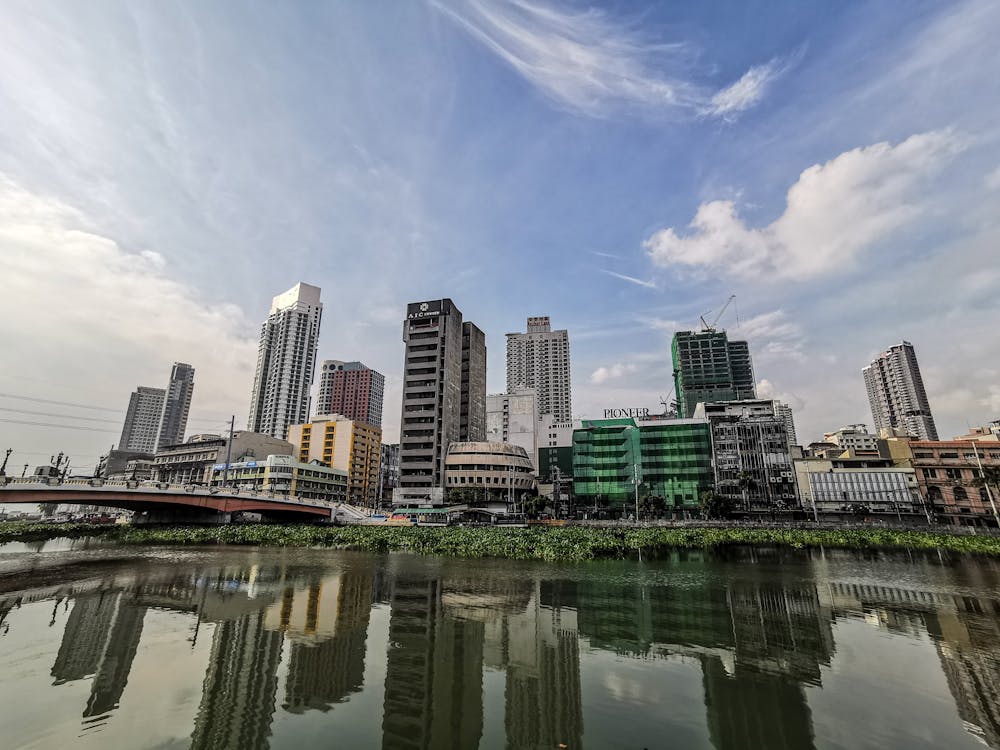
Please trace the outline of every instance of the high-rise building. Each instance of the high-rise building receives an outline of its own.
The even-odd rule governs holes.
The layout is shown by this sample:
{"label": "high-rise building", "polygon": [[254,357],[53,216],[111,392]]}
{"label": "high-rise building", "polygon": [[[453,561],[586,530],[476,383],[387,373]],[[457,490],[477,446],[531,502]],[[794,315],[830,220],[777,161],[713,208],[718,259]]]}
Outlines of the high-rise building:
{"label": "high-rise building", "polygon": [[145,453],[152,453],[156,449],[158,436],[166,393],[165,389],[139,386],[131,395],[125,421],[118,446],[119,450],[139,451]]}
{"label": "high-rise building", "polygon": [[781,418],[784,423],[788,437],[788,442],[789,446],[798,445],[797,436],[794,421],[793,411],[790,406],[779,401],[775,400],[773,403],[775,416]]}
{"label": "high-rise building", "polygon": [[538,401],[537,410],[539,414],[550,414],[559,422],[572,422],[570,355],[568,332],[564,329],[552,331],[549,316],[527,318],[527,332],[507,333],[507,393],[514,393],[517,389],[530,388],[535,390]]}
{"label": "high-rise building", "polygon": [[345,362],[338,360],[324,360],[321,365],[319,389],[315,411],[318,414],[340,414],[354,420],[363,422],[381,428],[384,387],[384,376],[357,361]]}
{"label": "high-rise building", "polygon": [[450,443],[460,441],[482,441],[485,437],[485,397],[486,361],[485,338],[481,330],[469,323],[463,323],[462,314],[449,298],[408,304],[402,339],[406,345],[402,404],[399,484],[393,496],[393,503],[416,507],[423,504],[442,504],[444,500],[445,460]]}
{"label": "high-rise building", "polygon": [[490,442],[511,444],[523,448],[532,461],[533,465],[537,467],[537,435],[538,431],[537,398],[534,390],[525,388],[506,394],[491,394],[487,396],[486,416],[487,424],[486,439]]}
{"label": "high-rise building", "polygon": [[912,343],[904,341],[884,352],[862,370],[876,431],[900,428],[912,436],[922,440],[939,440]]}
{"label": "high-rise building", "polygon": [[468,441],[481,441],[485,439],[486,427],[486,352],[485,333],[473,323],[465,321],[462,327],[461,398],[459,440]]}
{"label": "high-rise building", "polygon": [[317,343],[319,335],[323,305],[320,301],[321,288],[303,283],[299,283],[286,292],[274,297],[268,318],[262,325],[247,429],[285,440],[289,425],[308,422],[310,413],[310,392],[315,368]]}
{"label": "high-rise building", "polygon": [[316,460],[327,466],[347,472],[347,487],[348,501],[358,505],[374,506],[379,502],[377,498],[381,457],[381,429],[363,422],[349,419],[340,415],[325,415],[315,417],[310,423],[289,426],[287,439],[293,446],[293,455],[301,462]]}
{"label": "high-rise building", "polygon": [[183,442],[193,394],[195,370],[190,364],[175,362],[172,368],[169,384],[166,393],[162,418],[160,426],[157,448]]}
{"label": "high-rise building", "polygon": [[726,332],[713,330],[695,331],[683,331],[675,333],[672,344],[673,377],[679,417],[691,418],[698,403],[722,402],[757,398],[752,364],[747,341],[729,341]]}

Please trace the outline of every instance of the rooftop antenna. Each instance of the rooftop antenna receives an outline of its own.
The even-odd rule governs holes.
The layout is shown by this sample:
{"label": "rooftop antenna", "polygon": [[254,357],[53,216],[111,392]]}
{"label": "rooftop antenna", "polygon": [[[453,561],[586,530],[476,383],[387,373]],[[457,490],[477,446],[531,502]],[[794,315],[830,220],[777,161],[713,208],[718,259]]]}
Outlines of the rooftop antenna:
{"label": "rooftop antenna", "polygon": [[704,315],[700,316],[703,332],[715,333],[717,329],[716,327],[723,314],[736,297],[734,293],[728,299],[714,319],[711,324],[706,321]]}

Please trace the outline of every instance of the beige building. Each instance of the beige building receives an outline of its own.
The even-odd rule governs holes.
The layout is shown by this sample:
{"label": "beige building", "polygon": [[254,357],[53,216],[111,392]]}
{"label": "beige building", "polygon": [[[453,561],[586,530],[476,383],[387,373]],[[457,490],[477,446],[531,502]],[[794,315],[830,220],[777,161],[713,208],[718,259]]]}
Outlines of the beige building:
{"label": "beige building", "polygon": [[346,471],[348,476],[348,501],[358,505],[373,505],[377,503],[381,454],[381,428],[358,421],[351,420],[341,415],[324,415],[315,417],[308,423],[293,425],[288,428],[288,440],[294,447],[293,454],[301,463],[316,460],[328,466]]}
{"label": "beige building", "polygon": [[207,484],[211,481],[213,465],[224,464],[228,455],[230,463],[246,459],[258,458],[263,459],[270,455],[290,455],[293,447],[287,442],[263,434],[246,431],[235,431],[229,439],[213,434],[199,434],[191,436],[186,442],[162,447],[155,452],[152,468],[153,477],[156,481],[183,484]]}
{"label": "beige building", "polygon": [[519,446],[495,442],[457,442],[451,444],[446,459],[446,489],[484,490],[484,499],[518,500],[536,488],[532,462],[526,451]]}

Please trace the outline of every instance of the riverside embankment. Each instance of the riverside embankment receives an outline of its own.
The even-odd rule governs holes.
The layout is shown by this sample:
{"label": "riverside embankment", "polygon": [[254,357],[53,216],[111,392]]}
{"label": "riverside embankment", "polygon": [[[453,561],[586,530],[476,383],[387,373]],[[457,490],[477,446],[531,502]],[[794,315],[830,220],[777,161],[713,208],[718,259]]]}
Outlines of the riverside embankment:
{"label": "riverside embankment", "polygon": [[563,561],[631,557],[639,551],[654,551],[672,548],[715,548],[734,545],[806,548],[946,550],[953,552],[1000,556],[1000,536],[976,535],[881,528],[807,528],[685,527],[679,528],[645,527],[600,528],[577,526],[513,528],[481,527],[447,527],[441,528],[358,526],[255,525],[142,527],[69,524],[64,525],[0,523],[0,541],[35,541],[63,537],[99,537],[107,541],[127,545],[236,545],[349,548],[375,552],[406,551],[412,553],[480,558],[491,557],[530,560]]}

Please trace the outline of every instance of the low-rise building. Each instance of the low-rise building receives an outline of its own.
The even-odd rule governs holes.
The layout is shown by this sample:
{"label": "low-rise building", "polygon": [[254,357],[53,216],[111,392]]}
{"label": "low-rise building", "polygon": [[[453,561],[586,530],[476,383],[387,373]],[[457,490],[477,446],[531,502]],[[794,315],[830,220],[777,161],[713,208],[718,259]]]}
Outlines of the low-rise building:
{"label": "low-rise building", "polygon": [[996,482],[996,472],[1000,471],[1000,443],[968,441],[911,441],[907,443],[920,490],[933,513],[942,521],[953,524],[974,526],[978,525],[997,526],[997,506],[1000,501],[1000,482]]}
{"label": "low-rise building", "polygon": [[708,419],[711,424],[714,455],[715,492],[731,499],[743,510],[748,512],[781,510],[799,507],[786,422],[775,410],[775,402],[770,400],[743,400],[726,402],[699,404],[694,416]]}
{"label": "low-rise building", "polygon": [[289,455],[293,452],[291,444],[264,434],[247,431],[234,431],[230,439],[214,434],[200,434],[191,436],[186,442],[162,447],[156,451],[153,461],[153,478],[158,481],[179,484],[208,484],[211,479],[213,465],[225,462],[228,454],[230,461],[240,458],[263,458],[269,455]]}
{"label": "low-rise building", "polygon": [[213,465],[210,483],[214,486],[236,487],[240,489],[310,499],[323,500],[334,503],[347,501],[348,476],[346,471],[326,466],[316,461],[301,462],[288,455],[268,455],[264,460],[244,459],[229,464],[221,463]]}
{"label": "low-rise building", "polygon": [[391,502],[394,490],[398,484],[400,467],[400,444],[382,443],[381,448],[380,475],[380,499],[383,504]]}
{"label": "low-rise building", "polygon": [[793,461],[801,503],[806,510],[818,513],[836,513],[853,512],[863,508],[875,513],[922,513],[922,503],[917,488],[916,475],[912,468],[895,466],[891,459],[864,457],[836,457],[832,458],[805,458]]}
{"label": "low-rise building", "polygon": [[865,424],[853,424],[841,428],[835,431],[824,434],[824,442],[832,443],[844,451],[852,450],[857,455],[878,455],[878,436],[869,432]]}
{"label": "low-rise building", "polygon": [[534,471],[530,457],[522,447],[508,444],[492,442],[455,442],[450,444],[445,464],[446,490],[470,490],[468,501],[475,501],[482,492],[482,503],[501,502],[516,503],[535,490]]}
{"label": "low-rise building", "polygon": [[301,462],[317,461],[328,466],[346,471],[348,478],[348,499],[353,504],[373,507],[379,503],[378,493],[381,458],[381,428],[339,415],[324,415],[314,417],[311,422],[289,426],[288,439],[293,447],[293,455]]}
{"label": "low-rise building", "polygon": [[620,419],[586,420],[573,433],[572,465],[573,487],[578,507],[592,506],[618,512],[633,512],[637,493],[640,498],[662,498],[665,510],[676,516],[687,516],[697,512],[701,493],[712,487],[712,447],[709,421],[703,419]]}

